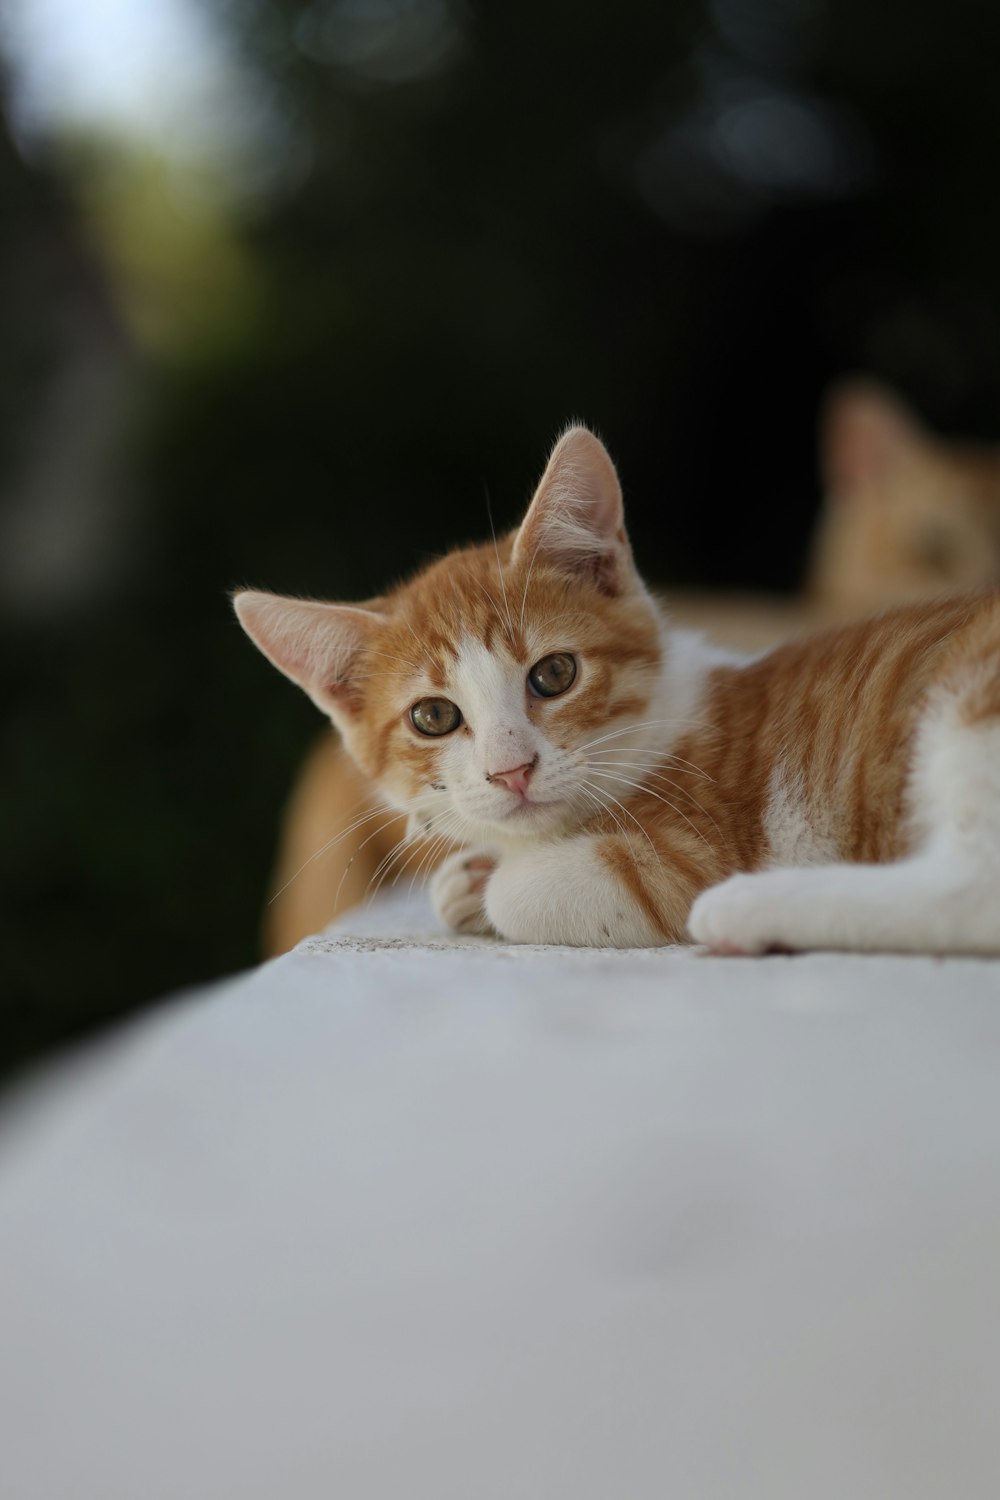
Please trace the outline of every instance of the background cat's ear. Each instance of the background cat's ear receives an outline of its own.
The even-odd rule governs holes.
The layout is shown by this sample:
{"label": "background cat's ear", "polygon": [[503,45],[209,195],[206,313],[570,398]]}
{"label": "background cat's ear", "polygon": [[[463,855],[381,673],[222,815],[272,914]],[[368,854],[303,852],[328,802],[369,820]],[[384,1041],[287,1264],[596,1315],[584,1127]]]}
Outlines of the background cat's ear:
{"label": "background cat's ear", "polygon": [[574,575],[587,577],[607,594],[621,594],[634,570],[625,529],[621,489],[615,467],[601,441],[585,427],[574,425],[557,442],[514,543],[513,558],[516,562],[537,556]]}
{"label": "background cat's ear", "polygon": [[827,493],[837,498],[849,498],[880,480],[924,446],[926,438],[919,420],[903,400],[874,380],[854,379],[838,386],[827,399],[822,416],[820,441],[822,477]]}
{"label": "background cat's ear", "polygon": [[257,646],[280,671],[303,688],[324,713],[350,716],[360,707],[361,694],[351,675],[354,664],[380,623],[380,617],[369,610],[352,606],[300,600],[246,589],[235,594],[232,601],[240,624]]}

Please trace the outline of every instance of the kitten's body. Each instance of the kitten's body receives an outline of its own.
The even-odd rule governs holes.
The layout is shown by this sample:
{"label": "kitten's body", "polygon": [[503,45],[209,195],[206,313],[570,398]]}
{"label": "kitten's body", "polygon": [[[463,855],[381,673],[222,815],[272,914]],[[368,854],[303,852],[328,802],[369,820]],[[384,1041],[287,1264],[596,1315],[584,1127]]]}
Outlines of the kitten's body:
{"label": "kitten's body", "polygon": [[[749,652],[895,604],[973,586],[1000,576],[1000,449],[948,442],[929,432],[897,396],[865,379],[838,386],[826,403],[819,435],[825,496],[806,587],[798,598],[688,593],[670,595],[669,612],[673,623],[703,631],[715,642]],[[279,858],[271,888],[282,895],[266,907],[265,947],[270,954],[284,951],[363,898],[383,877],[390,881],[405,862],[389,863],[406,824],[385,814],[344,835],[358,817],[378,807],[377,794],[331,734],[319,739],[303,768],[282,823]],[[414,868],[425,850],[413,847],[404,868]]]}
{"label": "kitten's body", "polygon": [[[428,839],[423,858],[457,844],[435,877],[436,904],[452,925],[513,940],[621,946],[679,941],[686,932],[723,950],[819,946],[986,952],[1000,950],[1000,602],[992,593],[915,607],[741,662],[670,626],[635,574],[622,523],[620,491],[609,459],[592,435],[576,428],[560,440],[521,530],[499,544],[452,553],[396,592],[363,608],[306,604],[248,592],[236,600],[242,622],[263,650],[333,718],[358,764]],[[533,674],[570,661],[575,675],[567,686],[539,697]],[[459,716],[451,729],[421,732],[428,704]]]}

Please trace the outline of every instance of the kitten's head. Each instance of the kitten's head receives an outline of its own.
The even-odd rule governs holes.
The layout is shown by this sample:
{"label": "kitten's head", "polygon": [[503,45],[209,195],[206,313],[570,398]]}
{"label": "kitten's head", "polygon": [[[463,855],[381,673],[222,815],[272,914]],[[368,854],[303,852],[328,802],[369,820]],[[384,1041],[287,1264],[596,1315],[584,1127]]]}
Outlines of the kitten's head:
{"label": "kitten's head", "polygon": [[239,592],[234,601],[240,623],[266,656],[305,691],[338,728],[350,753],[395,805],[411,813],[411,829],[448,833],[459,841],[516,839],[566,831],[609,802],[627,753],[639,750],[650,732],[651,706],[661,676],[661,631],[658,613],[635,570],[624,526],[620,486],[611,460],[596,436],[577,426],[559,439],[521,527],[498,541],[454,551],[391,593],[358,606],[304,601],[253,591]]}
{"label": "kitten's head", "polygon": [[871,381],[854,380],[838,388],[828,400],[820,435],[826,497],[814,552],[812,588],[825,604],[843,614],[860,614],[889,605],[978,586],[1000,576],[1000,451],[943,441],[927,431],[901,399]]}

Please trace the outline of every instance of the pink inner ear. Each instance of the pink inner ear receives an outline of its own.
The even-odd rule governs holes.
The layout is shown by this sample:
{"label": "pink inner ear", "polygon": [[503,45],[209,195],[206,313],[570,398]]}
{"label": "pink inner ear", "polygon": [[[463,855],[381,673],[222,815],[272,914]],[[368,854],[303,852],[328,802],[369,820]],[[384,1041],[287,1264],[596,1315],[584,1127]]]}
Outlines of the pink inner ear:
{"label": "pink inner ear", "polygon": [[602,591],[613,595],[621,591],[631,564],[623,520],[621,490],[613,463],[600,440],[586,428],[577,426],[566,431],[556,444],[514,543],[514,561],[537,554],[574,575],[591,577]]}
{"label": "pink inner ear", "polygon": [[360,690],[347,679],[330,681],[324,684],[320,691],[322,695],[346,712],[355,713],[360,710],[363,700]]}
{"label": "pink inner ear", "polygon": [[236,594],[233,605],[244,628],[257,645],[279,670],[298,684],[325,713],[335,708],[353,712],[359,708],[363,697],[352,676],[353,664],[380,621],[375,613],[360,606],[339,605],[292,599],[249,590]]}
{"label": "pink inner ear", "polygon": [[920,443],[920,427],[901,402],[877,387],[862,386],[835,394],[830,402],[824,424],[823,445],[824,482],[836,499],[850,498],[882,479]]}
{"label": "pink inner ear", "polygon": [[879,433],[862,417],[842,421],[839,432],[835,431],[832,441],[836,451],[834,460],[830,466],[836,494],[849,497],[873,483],[887,468],[887,455],[881,442]]}

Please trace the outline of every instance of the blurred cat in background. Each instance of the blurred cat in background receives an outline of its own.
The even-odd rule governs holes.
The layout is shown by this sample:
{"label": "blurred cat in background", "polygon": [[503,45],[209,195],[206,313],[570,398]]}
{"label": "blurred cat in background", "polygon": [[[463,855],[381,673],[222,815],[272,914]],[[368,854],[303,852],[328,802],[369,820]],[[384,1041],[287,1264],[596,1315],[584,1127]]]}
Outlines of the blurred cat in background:
{"label": "blurred cat in background", "polygon": [[827,401],[821,429],[825,498],[816,534],[808,593],[817,610],[839,620],[890,606],[976,586],[1000,575],[1000,447],[943,439],[926,429],[902,399],[872,381],[855,380],[835,389]]}
{"label": "blurred cat in background", "polygon": [[[930,432],[900,397],[872,380],[856,378],[838,385],[828,396],[820,422],[819,445],[824,493],[807,580],[800,597],[784,601],[759,597],[678,593],[667,603],[673,624],[699,629],[720,645],[754,651],[816,627],[848,621],[886,607],[970,588],[1000,576],[1000,448],[946,440]],[[372,786],[342,750],[334,734],[326,731],[306,760],[285,812],[272,888],[279,893],[265,908],[264,947],[268,955],[283,952],[357,903],[379,883],[403,832],[402,818],[382,813]],[[392,870],[397,880],[418,866],[427,850],[420,844]]]}

